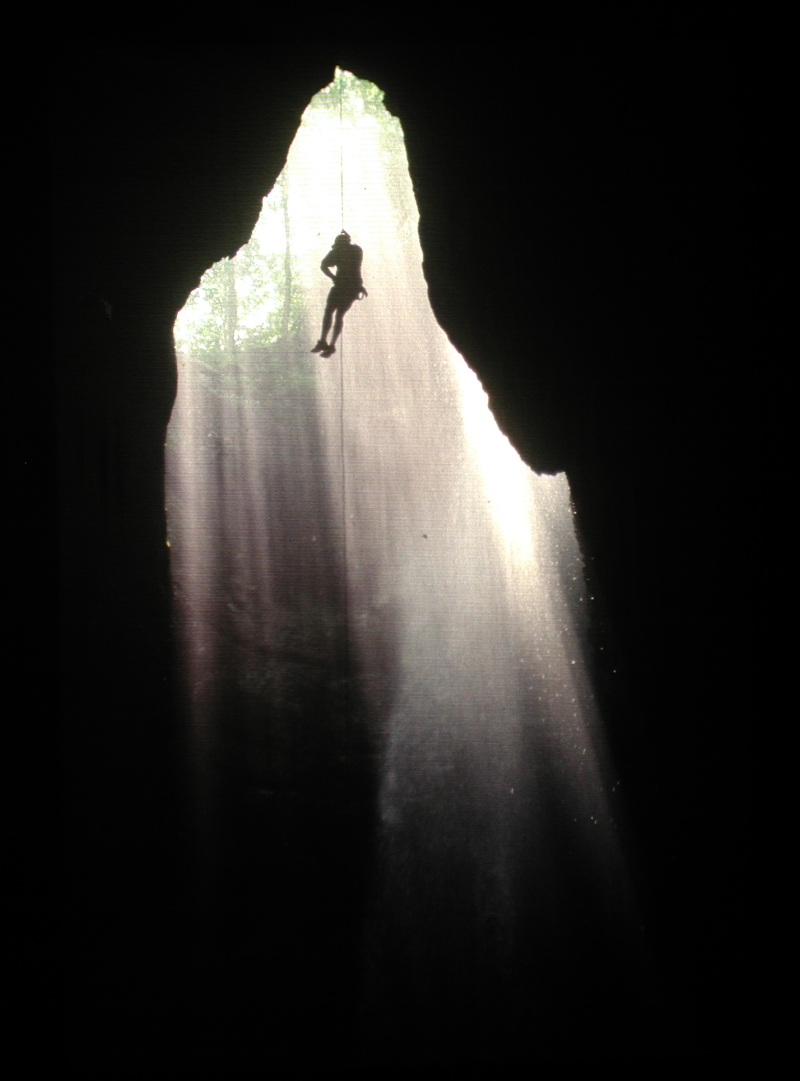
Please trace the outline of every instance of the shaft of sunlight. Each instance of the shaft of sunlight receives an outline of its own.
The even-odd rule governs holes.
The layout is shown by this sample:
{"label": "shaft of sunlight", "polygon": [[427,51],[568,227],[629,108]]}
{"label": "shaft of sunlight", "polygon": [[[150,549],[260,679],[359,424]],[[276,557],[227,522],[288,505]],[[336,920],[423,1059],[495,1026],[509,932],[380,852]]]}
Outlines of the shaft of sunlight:
{"label": "shaft of sunlight", "polygon": [[[482,386],[434,320],[423,275],[417,213],[400,123],[385,110],[378,88],[338,71],[336,81],[308,105],[279,181],[267,199],[248,246],[209,270],[175,323],[180,386],[168,441],[168,511],[173,564],[202,776],[228,769],[241,786],[275,793],[283,783],[339,799],[354,769],[375,772],[380,821],[373,919],[435,955],[456,925],[492,926],[492,950],[512,951],[522,901],[541,920],[559,921],[565,881],[590,880],[603,910],[627,911],[625,875],[607,797],[603,743],[582,646],[586,593],[566,477],[539,477],[530,470],[498,429]],[[311,354],[330,285],[319,265],[342,226],[364,250],[363,277],[369,295],[349,310],[336,353],[327,360]]]}

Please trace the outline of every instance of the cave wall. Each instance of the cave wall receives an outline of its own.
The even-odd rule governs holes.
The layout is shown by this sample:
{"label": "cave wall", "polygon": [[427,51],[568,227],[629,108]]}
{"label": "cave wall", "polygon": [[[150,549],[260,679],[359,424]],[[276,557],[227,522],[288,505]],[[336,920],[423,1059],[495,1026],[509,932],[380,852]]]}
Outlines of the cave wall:
{"label": "cave wall", "polygon": [[405,132],[431,300],[439,322],[485,384],[497,420],[533,469],[568,473],[591,584],[598,599],[594,633],[598,685],[628,807],[635,876],[678,1043],[718,1039],[730,1023],[733,972],[725,940],[741,915],[740,878],[746,824],[732,831],[726,820],[738,735],[729,723],[734,692],[727,664],[726,538],[735,494],[730,473],[718,469],[731,434],[721,379],[733,336],[731,223],[740,207],[734,115],[739,61],[724,49],[573,44],[447,56],[377,47],[275,47],[267,64],[252,50],[173,55],[119,52],[71,64],[58,85],[53,163],[59,434],[61,638],[66,795],[67,938],[70,994],[93,1002],[104,980],[112,1000],[158,971],[166,1003],[186,928],[186,842],[181,711],[175,685],[163,490],[163,442],[175,390],[171,322],[207,266],[242,246],[282,165],[304,106],[339,65],[379,84]]}

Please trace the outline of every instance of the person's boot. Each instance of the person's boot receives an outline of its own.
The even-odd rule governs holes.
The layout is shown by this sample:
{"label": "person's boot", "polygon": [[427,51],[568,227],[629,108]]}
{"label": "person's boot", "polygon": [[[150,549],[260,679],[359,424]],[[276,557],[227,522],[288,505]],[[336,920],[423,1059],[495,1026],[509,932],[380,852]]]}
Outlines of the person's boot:
{"label": "person's boot", "polygon": [[329,358],[332,354],[336,352],[335,346],[332,344],[327,346],[320,351],[320,355],[324,358]]}
{"label": "person's boot", "polygon": [[311,352],[316,353],[323,353],[328,347],[327,342],[321,338],[311,350]]}

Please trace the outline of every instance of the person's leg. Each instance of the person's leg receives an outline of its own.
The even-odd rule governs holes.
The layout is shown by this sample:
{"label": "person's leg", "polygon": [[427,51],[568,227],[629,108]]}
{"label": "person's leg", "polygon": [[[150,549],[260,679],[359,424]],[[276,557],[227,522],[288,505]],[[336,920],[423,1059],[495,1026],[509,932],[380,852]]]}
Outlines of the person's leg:
{"label": "person's leg", "polygon": [[333,334],[331,340],[331,346],[334,346],[340,335],[342,330],[343,320],[343,312],[341,308],[337,308],[336,311],[333,327]]}
{"label": "person's leg", "polygon": [[318,350],[316,346],[314,351],[319,351],[321,355],[326,358],[330,356],[336,351],[335,344],[341,334],[344,314],[349,310],[355,297],[340,296],[334,300],[335,308],[335,316],[333,328],[333,335],[329,344]]}
{"label": "person's leg", "polygon": [[336,307],[336,311],[333,329],[333,336],[331,340],[330,349],[334,346],[341,333],[343,324],[343,317],[353,304],[355,297],[345,297],[339,301]]}
{"label": "person's leg", "polygon": [[327,347],[327,338],[331,325],[335,302],[334,294],[332,289],[329,294],[327,301],[323,319],[320,339],[313,348],[311,352],[320,352]]}
{"label": "person's leg", "polygon": [[335,301],[333,296],[329,296],[323,318],[321,337],[322,341],[327,341],[328,333],[329,333],[333,316]]}

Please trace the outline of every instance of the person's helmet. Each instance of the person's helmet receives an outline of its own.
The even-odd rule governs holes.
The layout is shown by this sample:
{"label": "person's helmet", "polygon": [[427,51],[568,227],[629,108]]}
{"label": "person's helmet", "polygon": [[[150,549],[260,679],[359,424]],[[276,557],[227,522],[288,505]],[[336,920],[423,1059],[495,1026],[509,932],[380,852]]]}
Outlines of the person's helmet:
{"label": "person's helmet", "polygon": [[351,240],[350,236],[346,231],[342,230],[336,238],[334,242],[334,246],[340,246],[344,244],[349,244],[350,240]]}

